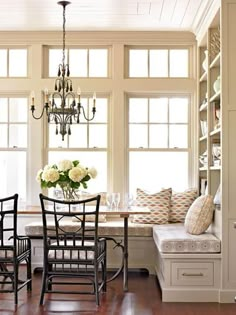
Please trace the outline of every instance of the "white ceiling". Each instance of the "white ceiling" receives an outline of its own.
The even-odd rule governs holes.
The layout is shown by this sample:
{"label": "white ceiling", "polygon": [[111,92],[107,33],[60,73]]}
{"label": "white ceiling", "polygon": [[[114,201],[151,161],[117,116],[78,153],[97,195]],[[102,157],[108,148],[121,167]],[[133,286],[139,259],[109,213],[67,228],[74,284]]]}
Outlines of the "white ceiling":
{"label": "white ceiling", "polygon": [[[213,0],[115,0],[71,0],[71,4],[66,9],[66,30],[76,31],[77,30],[89,31],[94,30],[147,30],[158,30],[169,30],[194,31],[201,18]],[[0,0],[0,31],[7,31],[34,30],[53,31],[62,29],[62,7],[57,4],[57,0]]]}

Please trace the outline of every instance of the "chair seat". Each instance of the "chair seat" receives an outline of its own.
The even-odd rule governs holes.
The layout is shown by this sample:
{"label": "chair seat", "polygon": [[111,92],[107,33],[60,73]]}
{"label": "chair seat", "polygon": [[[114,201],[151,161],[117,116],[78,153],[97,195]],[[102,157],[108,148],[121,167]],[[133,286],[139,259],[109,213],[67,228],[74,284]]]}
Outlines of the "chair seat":
{"label": "chair seat", "polygon": [[[76,242],[71,241],[67,241],[65,247],[65,243],[64,241],[60,241],[58,245],[58,243],[51,243],[50,248],[54,247],[55,245],[56,249],[50,249],[48,253],[48,258],[51,259],[73,260],[93,260],[95,256],[94,247],[94,242],[92,241],[85,241],[83,246],[80,244],[83,243],[79,240],[74,241]],[[97,251],[101,253],[101,249]]]}
{"label": "chair seat", "polygon": [[[3,259],[9,260],[9,259],[14,257],[14,249],[13,240],[8,240],[4,241],[4,246],[0,246],[0,257],[1,261]],[[17,255],[21,255],[31,249],[30,243],[29,242],[25,242],[25,238],[23,242],[21,241],[23,240],[17,240],[16,243],[16,251]]]}

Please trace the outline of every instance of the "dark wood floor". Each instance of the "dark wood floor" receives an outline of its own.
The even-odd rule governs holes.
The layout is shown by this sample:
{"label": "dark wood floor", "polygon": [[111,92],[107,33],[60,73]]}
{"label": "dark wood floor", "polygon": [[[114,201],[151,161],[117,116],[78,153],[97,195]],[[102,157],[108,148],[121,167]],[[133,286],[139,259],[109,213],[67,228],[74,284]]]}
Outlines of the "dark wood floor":
{"label": "dark wood floor", "polygon": [[27,293],[25,288],[20,291],[19,296],[19,303],[16,309],[13,303],[13,294],[8,293],[0,294],[0,315],[10,315],[14,314],[23,315],[66,315],[73,314],[90,315],[94,314],[99,315],[236,315],[236,304],[200,303],[163,303],[161,300],[161,294],[159,286],[155,276],[149,276],[142,274],[133,272],[129,274],[129,292],[124,293],[122,287],[122,276],[108,284],[107,292],[101,295],[101,306],[96,308],[94,296],[76,295],[46,294],[45,298],[45,302],[43,306],[39,306],[39,296],[41,285],[41,273],[34,274],[33,279],[33,289],[32,293]]}

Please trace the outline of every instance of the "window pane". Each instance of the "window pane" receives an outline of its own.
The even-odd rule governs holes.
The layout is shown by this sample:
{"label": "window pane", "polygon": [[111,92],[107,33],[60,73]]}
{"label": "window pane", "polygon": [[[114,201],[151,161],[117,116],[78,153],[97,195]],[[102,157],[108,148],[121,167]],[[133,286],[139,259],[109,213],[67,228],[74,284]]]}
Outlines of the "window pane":
{"label": "window pane", "polygon": [[150,136],[149,134],[150,139],[150,143],[149,144],[150,148],[167,148],[168,146],[168,130],[167,125],[150,125]]}
{"label": "window pane", "polygon": [[7,75],[7,49],[0,49],[0,76],[2,77],[6,77]]}
{"label": "window pane", "polygon": [[86,77],[88,76],[87,69],[88,69],[87,64],[87,56],[88,50],[86,49],[70,49],[69,51],[69,55],[70,73],[71,77]]}
{"label": "window pane", "polygon": [[0,98],[0,122],[7,122],[8,120],[8,108],[7,104],[8,106],[7,98]]}
{"label": "window pane", "polygon": [[12,122],[27,122],[28,105],[28,101],[27,98],[9,98],[9,108],[10,114],[9,121]]}
{"label": "window pane", "polygon": [[133,49],[129,50],[129,77],[148,77],[148,50],[140,50],[136,49],[132,50]]}
{"label": "window pane", "polygon": [[129,128],[129,147],[132,148],[141,148],[145,147],[145,149],[148,145],[148,129],[147,125],[130,125]]}
{"label": "window pane", "polygon": [[7,125],[5,124],[0,124],[0,147],[5,148],[8,146],[7,135]]}
{"label": "window pane", "polygon": [[96,178],[95,179],[91,179],[88,183],[88,187],[87,191],[92,193],[101,192],[106,192],[107,190],[107,153],[105,152],[89,152],[62,151],[58,152],[49,152],[49,157],[48,155],[49,163],[49,164],[53,164],[59,162],[60,160],[67,159],[75,160],[78,159],[83,166],[88,167],[95,167],[98,172],[98,174]]}
{"label": "window pane", "polygon": [[173,148],[187,148],[188,146],[188,130],[186,125],[171,125],[170,128],[170,147]]}
{"label": "window pane", "polygon": [[17,125],[11,124],[9,127],[9,147],[19,147],[23,148],[27,147],[27,125]]}
{"label": "window pane", "polygon": [[108,75],[108,50],[106,49],[90,49],[89,52],[89,77],[107,77]]}
{"label": "window pane", "polygon": [[107,127],[106,125],[102,125],[90,124],[89,131],[89,147],[92,148],[106,148],[107,146]]}
{"label": "window pane", "polygon": [[130,152],[129,157],[129,172],[130,184],[129,191],[135,194],[137,187],[151,191],[158,191],[163,188],[167,188],[171,187],[175,191],[181,191],[185,190],[188,185],[188,154],[185,152]]}
{"label": "window pane", "polygon": [[5,197],[17,193],[19,194],[20,201],[26,201],[26,152],[1,152],[0,157],[1,172],[0,181],[0,193],[1,197]]}
{"label": "window pane", "polygon": [[163,50],[150,50],[149,54],[150,62],[150,77],[168,77],[168,50]]}
{"label": "window pane", "polygon": [[171,98],[169,102],[169,118],[171,123],[187,123],[188,121],[188,98]]}
{"label": "window pane", "polygon": [[[56,125],[52,123],[50,123],[49,125],[48,123],[49,133],[49,147],[52,148],[63,148],[67,147],[67,142],[68,144],[67,137],[66,135],[63,142],[60,133],[57,136],[56,133]],[[59,125],[58,128],[59,129]],[[59,130],[57,131],[59,132]]]}
{"label": "window pane", "polygon": [[[58,67],[62,62],[62,49],[49,49],[49,77],[57,77],[58,71]],[[67,63],[67,49],[65,52],[65,63]]]}
{"label": "window pane", "polygon": [[71,127],[71,134],[69,137],[69,147],[72,148],[86,148],[88,147],[87,138],[87,125],[83,124],[73,124]]}
{"label": "window pane", "polygon": [[149,120],[151,122],[166,123],[168,120],[168,98],[158,98],[154,99],[150,99],[149,102],[149,111],[150,115]]}
{"label": "window pane", "polygon": [[146,98],[130,98],[129,101],[129,122],[132,123],[136,123],[147,122],[148,120],[148,99]]}
{"label": "window pane", "polygon": [[170,77],[187,77],[189,76],[188,71],[188,50],[186,49],[174,49],[169,51],[170,53]]}
{"label": "window pane", "polygon": [[9,49],[9,76],[12,77],[26,77],[27,75],[27,49]]}

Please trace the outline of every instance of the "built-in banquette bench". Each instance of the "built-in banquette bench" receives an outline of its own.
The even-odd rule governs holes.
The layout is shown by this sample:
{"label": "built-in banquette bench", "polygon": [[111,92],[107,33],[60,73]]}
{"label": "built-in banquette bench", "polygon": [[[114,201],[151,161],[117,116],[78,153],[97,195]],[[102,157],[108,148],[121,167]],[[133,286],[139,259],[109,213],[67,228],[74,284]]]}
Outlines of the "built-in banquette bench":
{"label": "built-in banquette bench", "polygon": [[[129,219],[128,230],[128,249],[129,255],[128,260],[129,268],[140,269],[147,269],[150,274],[157,274],[162,291],[162,301],[171,302],[195,302],[215,302],[219,301],[221,259],[221,244],[219,239],[210,232],[209,227],[212,222],[214,210],[213,197],[209,195],[198,196],[196,189],[190,189],[180,193],[173,193],[171,187],[152,194],[137,188],[137,206],[148,207],[150,211],[148,214],[134,215]],[[26,222],[25,233],[32,238],[32,267],[42,267],[43,256],[42,227],[42,221]],[[124,231],[124,220],[110,221],[108,216],[106,222],[99,222],[99,235],[114,238],[118,241],[123,239]],[[121,257],[119,247],[113,250],[114,242],[108,242],[108,268],[119,268]],[[66,222],[65,229],[72,230],[76,228],[78,222]]]}
{"label": "built-in banquette bench", "polygon": [[[192,235],[186,232],[183,223],[175,223],[162,225],[144,224],[129,222],[128,232],[129,236],[129,268],[140,269],[147,269],[150,274],[157,274],[162,291],[162,300],[171,302],[176,301],[182,302],[187,301],[218,301],[218,297],[220,268],[220,240],[210,233],[206,232],[200,235]],[[42,221],[36,221],[30,223],[25,226],[25,231],[26,235],[30,236],[32,241],[32,264],[33,268],[42,267],[43,244],[42,241]],[[99,223],[99,235],[113,237],[117,240],[123,239],[123,221],[108,221]],[[108,243],[108,267],[113,268],[118,267],[121,259],[119,250],[113,250],[114,244],[109,242]],[[64,227],[69,231],[74,230],[79,223],[73,222],[67,222]]]}

